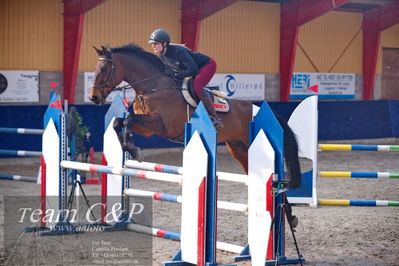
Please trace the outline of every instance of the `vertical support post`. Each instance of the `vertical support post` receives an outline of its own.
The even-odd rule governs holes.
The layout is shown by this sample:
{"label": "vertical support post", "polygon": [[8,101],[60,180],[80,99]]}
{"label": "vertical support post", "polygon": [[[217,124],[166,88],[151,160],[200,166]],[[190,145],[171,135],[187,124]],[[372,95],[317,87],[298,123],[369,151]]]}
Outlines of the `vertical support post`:
{"label": "vertical support post", "polygon": [[84,18],[84,14],[75,11],[68,3],[72,3],[68,1],[64,3],[64,45],[63,68],[63,76],[64,86],[63,95],[64,99],[66,99],[72,104],[74,103],[76,82],[77,78],[79,60],[80,50],[83,28]]}
{"label": "vertical support post", "polygon": [[[126,154],[123,150],[113,126],[114,119],[119,118],[125,118],[126,114],[126,109],[120,96],[121,95],[116,95],[116,96],[105,116],[104,122],[103,151],[103,163],[105,163],[109,166],[116,167],[123,167]],[[121,204],[121,210],[127,211],[127,199],[123,194],[124,189],[129,188],[129,177],[111,174],[106,175],[103,175],[102,196],[102,202],[105,203],[105,207],[103,215],[110,212],[115,204]],[[117,228],[123,228],[126,224],[125,217],[121,217],[121,221],[107,230],[113,230]],[[109,223],[103,216],[102,219],[104,223]]]}
{"label": "vertical support post", "polygon": [[300,26],[328,12],[333,9],[342,5],[350,0],[293,0],[282,4],[281,4],[280,48],[280,101],[288,101],[289,99],[292,75],[295,62],[296,48],[299,30]]}
{"label": "vertical support post", "polygon": [[369,100],[373,99],[373,93],[375,77],[376,69],[377,62],[380,48],[380,44],[381,36],[380,25],[382,13],[382,8],[380,7],[365,12],[363,16],[363,67],[363,100]]}
{"label": "vertical support post", "polygon": [[198,48],[199,38],[201,23],[202,20],[209,16],[210,16],[237,1],[238,0],[200,0],[202,1],[194,0],[182,0],[182,4],[181,8],[182,12],[181,19],[181,42],[195,52]]}
{"label": "vertical support post", "polygon": [[290,90],[292,75],[294,67],[296,54],[296,45],[298,37],[299,30],[299,26],[285,26],[281,25],[280,34],[280,65],[279,69],[280,73],[280,101],[289,101]]}
{"label": "vertical support post", "polygon": [[[284,159],[283,155],[284,145],[283,138],[284,140],[284,132],[274,115],[268,104],[264,102],[261,107],[256,116],[254,117],[253,122],[250,122],[250,143],[252,143],[260,131],[263,130],[267,137],[275,152],[275,171],[277,178],[273,181],[281,182],[284,178]],[[280,223],[279,219],[276,219],[274,231],[274,257],[278,256],[281,261],[285,261],[285,226],[284,221]],[[278,194],[275,198],[274,207],[275,205],[274,217],[280,217],[282,209],[278,207],[283,203],[282,194]],[[279,231],[275,229],[279,227]]]}
{"label": "vertical support post", "polygon": [[205,242],[206,251],[205,252],[205,262],[209,265],[216,265],[216,244],[217,234],[216,230],[217,226],[217,184],[218,186],[216,175],[216,142],[217,138],[215,129],[202,102],[201,102],[192,116],[190,123],[186,123],[185,132],[185,144],[186,146],[196,131],[199,133],[201,138],[208,153],[208,169],[206,181],[206,208],[205,221],[206,225]]}
{"label": "vertical support post", "polygon": [[41,160],[42,174],[41,197],[42,215],[42,221],[41,226],[44,227],[55,224],[49,224],[44,220],[47,207],[60,207],[62,199],[61,189],[62,185],[60,182],[61,180],[61,172],[58,163],[61,158],[61,125],[62,105],[56,94],[53,94],[48,107],[45,113],[43,127],[44,131],[42,137],[42,155]]}
{"label": "vertical support post", "polygon": [[68,100],[70,104],[74,104],[75,91],[79,60],[81,42],[83,30],[84,19],[85,13],[107,0],[63,0],[64,6],[64,45],[63,68],[63,80],[64,84],[63,93],[63,97]]}
{"label": "vertical support post", "polygon": [[386,29],[398,23],[399,23],[399,1],[394,1],[396,2],[366,11],[363,16],[363,100],[372,100],[373,98],[374,83],[375,79],[376,67],[380,50],[381,32]]}
{"label": "vertical support post", "polygon": [[181,42],[189,48],[195,52],[198,48],[199,37],[201,22],[200,17],[201,11],[202,1],[190,0],[183,0],[182,3],[181,26]]}

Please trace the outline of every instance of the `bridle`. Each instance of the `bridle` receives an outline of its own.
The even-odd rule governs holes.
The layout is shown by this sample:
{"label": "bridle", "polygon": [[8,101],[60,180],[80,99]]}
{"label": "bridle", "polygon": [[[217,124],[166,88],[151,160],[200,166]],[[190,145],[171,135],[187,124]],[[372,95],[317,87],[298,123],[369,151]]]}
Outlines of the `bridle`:
{"label": "bridle", "polygon": [[[104,61],[111,62],[112,64],[110,73],[109,73],[105,82],[99,85],[93,85],[90,87],[97,89],[103,88],[107,88],[109,89],[109,93],[115,90],[122,90],[132,88],[136,85],[142,83],[152,80],[164,74],[164,72],[160,72],[152,76],[143,79],[138,81],[134,81],[132,85],[119,87],[115,86],[109,88],[109,84],[113,81],[113,78],[115,70],[115,63],[112,52],[111,51],[110,56],[112,58],[101,57],[100,56],[99,61]],[[105,97],[105,93],[101,93],[104,94]]]}
{"label": "bridle", "polygon": [[[100,57],[99,60],[100,61],[105,61],[110,62],[112,63],[111,68],[111,70],[107,77],[106,81],[103,83],[99,85],[92,85],[92,88],[98,89],[106,87],[108,88],[108,86],[111,82],[113,80],[113,76],[115,71],[115,64],[112,53],[111,54],[111,58]],[[116,87],[114,87],[110,89],[112,90]]]}

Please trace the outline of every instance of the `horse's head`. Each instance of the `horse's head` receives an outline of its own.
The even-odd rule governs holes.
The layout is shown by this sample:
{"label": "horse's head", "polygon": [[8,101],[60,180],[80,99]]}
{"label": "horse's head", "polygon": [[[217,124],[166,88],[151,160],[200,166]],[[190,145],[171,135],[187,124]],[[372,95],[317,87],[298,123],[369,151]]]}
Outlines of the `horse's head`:
{"label": "horse's head", "polygon": [[99,57],[99,60],[96,66],[94,77],[94,82],[89,97],[92,102],[96,104],[104,104],[108,96],[115,88],[118,85],[122,82],[122,77],[116,73],[116,63],[112,51],[101,45],[102,50],[93,47],[96,51]]}

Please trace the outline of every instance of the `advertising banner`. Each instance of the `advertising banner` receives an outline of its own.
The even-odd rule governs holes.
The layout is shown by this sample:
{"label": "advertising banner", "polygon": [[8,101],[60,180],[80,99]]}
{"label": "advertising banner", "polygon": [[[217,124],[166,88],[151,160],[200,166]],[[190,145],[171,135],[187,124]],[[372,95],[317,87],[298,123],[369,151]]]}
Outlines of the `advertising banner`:
{"label": "advertising banner", "polygon": [[0,103],[10,103],[33,102],[39,102],[39,71],[6,71],[0,70]]}
{"label": "advertising banner", "polygon": [[290,91],[290,99],[303,99],[311,95],[318,95],[320,99],[355,99],[355,74],[347,73],[301,73],[295,72],[292,76],[291,86]]}
{"label": "advertising banner", "polygon": [[260,101],[264,100],[265,96],[265,74],[215,74],[211,81],[210,81],[209,85],[216,85],[220,87],[221,91],[226,92],[229,98],[239,99],[243,100]]}

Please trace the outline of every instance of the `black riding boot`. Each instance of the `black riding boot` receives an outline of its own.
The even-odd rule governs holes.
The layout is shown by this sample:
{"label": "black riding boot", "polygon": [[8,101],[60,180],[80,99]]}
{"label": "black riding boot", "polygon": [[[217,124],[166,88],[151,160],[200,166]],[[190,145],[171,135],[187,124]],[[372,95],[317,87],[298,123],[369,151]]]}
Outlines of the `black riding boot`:
{"label": "black riding boot", "polygon": [[208,112],[210,117],[213,124],[216,129],[223,128],[224,126],[221,119],[219,117],[214,109],[212,101],[210,97],[207,93],[203,92],[201,95],[200,99],[204,104]]}

